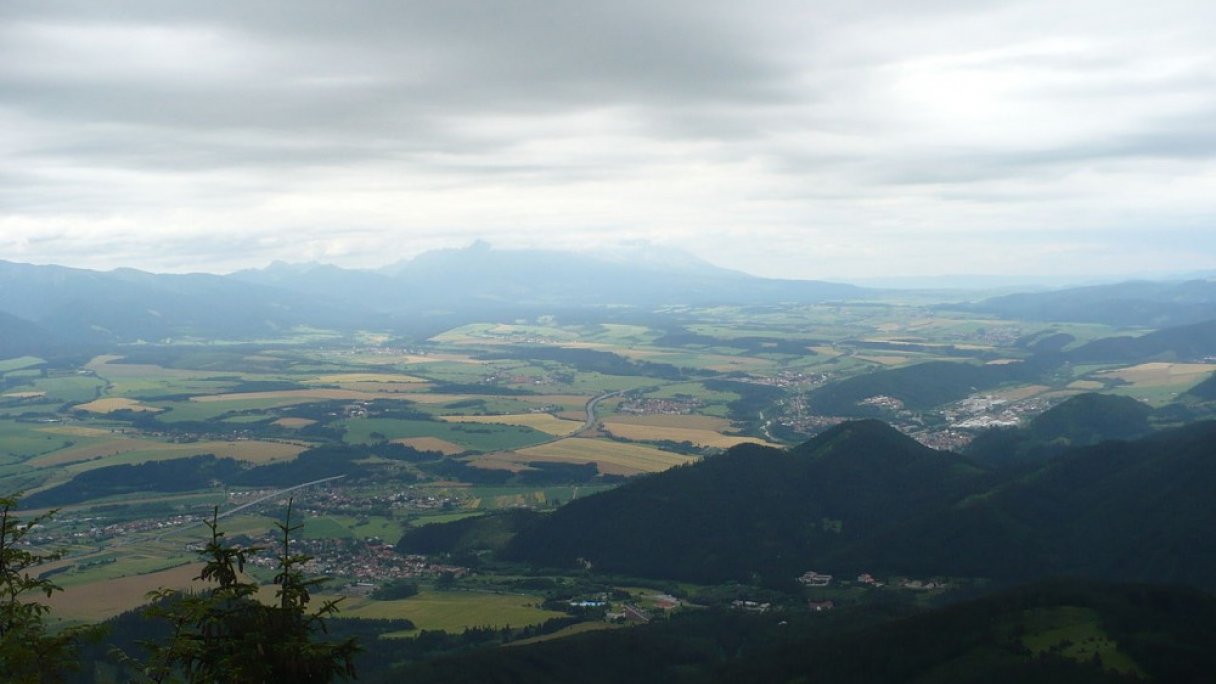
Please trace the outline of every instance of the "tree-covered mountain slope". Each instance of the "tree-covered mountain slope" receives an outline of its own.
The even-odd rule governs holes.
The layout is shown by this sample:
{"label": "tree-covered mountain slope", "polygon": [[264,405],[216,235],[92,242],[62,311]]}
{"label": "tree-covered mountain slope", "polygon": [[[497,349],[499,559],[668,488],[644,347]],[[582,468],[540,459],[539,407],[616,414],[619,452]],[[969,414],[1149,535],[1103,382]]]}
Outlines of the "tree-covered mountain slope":
{"label": "tree-covered mountain slope", "polygon": [[846,575],[865,571],[888,574],[984,577],[1008,582],[1064,574],[1115,579],[1180,582],[1216,588],[1216,499],[1216,421],[1161,431],[1133,441],[1112,441],[1068,449],[1048,459],[1002,467],[925,447],[878,421],[857,421],[837,426],[790,451],[745,444],[698,463],[635,480],[613,490],[574,501],[549,515],[494,529],[500,556],[549,568],[586,565],[603,572],[708,582],[758,579],[782,585],[809,568]]}
{"label": "tree-covered mountain slope", "polygon": [[545,684],[619,682],[720,682],[724,683],[815,682],[826,684],[949,684],[963,682],[1102,684],[1143,681],[1195,684],[1208,681],[1216,666],[1216,597],[1189,589],[1140,585],[1113,585],[1068,581],[1030,585],[972,601],[908,615],[893,606],[852,607],[827,613],[778,613],[762,615],[698,610],[637,628],[594,632],[530,645],[484,649],[402,668],[375,681],[457,684],[461,682]]}

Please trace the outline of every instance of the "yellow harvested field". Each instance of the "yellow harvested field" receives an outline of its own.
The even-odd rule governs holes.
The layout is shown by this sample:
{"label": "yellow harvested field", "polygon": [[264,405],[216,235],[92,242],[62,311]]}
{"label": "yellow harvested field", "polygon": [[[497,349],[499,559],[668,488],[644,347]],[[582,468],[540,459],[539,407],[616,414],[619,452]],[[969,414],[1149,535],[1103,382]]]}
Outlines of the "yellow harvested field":
{"label": "yellow harvested field", "polygon": [[108,397],[77,405],[72,408],[76,410],[82,410],[94,413],[106,414],[122,410],[129,410],[139,412],[159,412],[163,409],[142,404],[136,400],[118,397]]}
{"label": "yellow harvested field", "polygon": [[408,399],[410,401],[425,404],[442,404],[469,399],[471,395],[436,393],[416,392],[400,398]]}
{"label": "yellow harvested field", "polygon": [[995,396],[1010,401],[1017,401],[1041,394],[1050,390],[1050,387],[1043,385],[1028,385],[1030,386],[1019,387],[991,392]]}
{"label": "yellow harvested field", "polygon": [[903,356],[884,356],[856,355],[855,358],[887,366],[901,365],[910,361],[909,357]]}
{"label": "yellow harvested field", "polygon": [[28,464],[35,467],[45,467],[72,464],[83,464],[75,470],[86,470],[120,463],[139,463],[157,460],[168,460],[200,454],[212,453],[218,457],[229,457],[257,464],[293,459],[308,446],[300,444],[251,440],[231,441],[203,441],[191,443],[169,443],[120,437],[112,440],[60,450],[31,459]]}
{"label": "yellow harvested field", "polygon": [[583,427],[583,423],[578,421],[564,420],[546,413],[527,413],[523,414],[485,415],[457,415],[441,416],[440,419],[446,422],[461,423],[496,424],[524,426],[556,436],[567,436],[573,434]]}
{"label": "yellow harvested field", "polygon": [[36,398],[44,396],[46,393],[42,391],[25,391],[21,392],[13,392],[0,395],[1,396],[9,398],[21,399]]}
{"label": "yellow harvested field", "polygon": [[406,618],[414,622],[418,629],[439,629],[457,633],[469,627],[499,627],[537,624],[554,617],[562,617],[564,613],[546,610],[537,607],[544,599],[529,595],[471,592],[446,592],[424,591],[405,600],[381,601],[352,597],[342,603],[340,616],[345,617],[376,619]]}
{"label": "yellow harvested field", "polygon": [[125,357],[118,355],[104,355],[93,358],[85,367],[102,377],[109,378],[136,377],[146,377],[175,378],[179,379],[194,378],[200,379],[214,376],[215,372],[207,371],[168,368],[150,364],[130,364],[114,363]]}
{"label": "yellow harvested field", "polygon": [[96,622],[112,617],[147,602],[146,594],[161,588],[176,589],[186,589],[192,586],[202,567],[202,563],[192,563],[162,571],[114,579],[88,584],[69,587],[42,601],[51,608],[52,614],[58,618]]}
{"label": "yellow harvested field", "polygon": [[732,426],[731,422],[724,418],[709,416],[686,414],[658,414],[640,415],[616,414],[605,419],[613,423],[706,430],[721,432],[730,430]]}
{"label": "yellow harvested field", "polygon": [[835,348],[828,346],[813,346],[808,348],[818,355],[828,357],[836,357],[842,353]]}
{"label": "yellow harvested field", "polygon": [[626,625],[607,622],[598,621],[594,622],[582,622],[567,626],[551,633],[510,642],[504,646],[508,648],[555,640],[588,632],[624,628]]}
{"label": "yellow harvested field", "polygon": [[141,449],[155,448],[168,445],[160,442],[122,437],[117,437],[110,440],[76,446],[41,455],[27,461],[27,465],[35,467],[49,467],[90,460],[129,452]]}
{"label": "yellow harvested field", "polygon": [[1208,364],[1151,362],[1117,370],[1106,371],[1100,374],[1115,377],[1137,386],[1146,387],[1180,385],[1197,382],[1207,375],[1216,372],[1216,365]]}
{"label": "yellow harvested field", "polygon": [[690,442],[698,446],[728,448],[744,442],[766,444],[762,439],[722,434],[711,430],[650,425],[639,425],[606,420],[602,422],[603,430],[618,438],[636,441],[657,441]]}
{"label": "yellow harvested field", "polygon": [[543,394],[541,395],[523,395],[513,398],[540,406],[554,405],[561,406],[568,409],[583,409],[591,396],[587,395],[563,394]]}
{"label": "yellow harvested field", "polygon": [[84,437],[103,437],[112,436],[116,433],[111,429],[107,429],[73,425],[64,425],[41,428],[37,431],[48,433]]}
{"label": "yellow harvested field", "polygon": [[399,443],[423,451],[432,451],[439,452],[445,455],[450,455],[464,452],[466,449],[460,445],[435,437],[412,437],[393,440],[394,443]]}
{"label": "yellow harvested field", "polygon": [[1077,380],[1066,386],[1069,388],[1083,390],[1098,390],[1103,388],[1104,384],[1100,382],[1091,380]]}
{"label": "yellow harvested field", "polygon": [[418,392],[426,385],[423,383],[401,382],[379,382],[362,381],[358,382],[346,382],[338,384],[340,389],[365,392],[382,393],[386,392],[391,393],[401,393]]}
{"label": "yellow harvested field", "polygon": [[287,428],[294,429],[302,428],[316,423],[316,421],[310,419],[294,417],[286,417],[273,421],[272,424]]}
{"label": "yellow harvested field", "polygon": [[202,403],[243,400],[278,399],[321,399],[354,400],[395,399],[407,398],[398,393],[357,391],[341,389],[321,389],[291,390],[203,395],[194,396],[189,400]]}
{"label": "yellow harvested field", "polygon": [[382,374],[370,373],[348,373],[327,375],[318,377],[316,381],[328,383],[427,383],[425,379],[410,375],[387,373]]}
{"label": "yellow harvested field", "polygon": [[627,475],[662,471],[678,465],[695,461],[695,457],[662,451],[649,446],[583,438],[568,438],[555,442],[501,454],[493,454],[474,461],[475,465],[486,459],[522,463],[533,461],[544,461],[578,463],[596,462],[603,473]]}

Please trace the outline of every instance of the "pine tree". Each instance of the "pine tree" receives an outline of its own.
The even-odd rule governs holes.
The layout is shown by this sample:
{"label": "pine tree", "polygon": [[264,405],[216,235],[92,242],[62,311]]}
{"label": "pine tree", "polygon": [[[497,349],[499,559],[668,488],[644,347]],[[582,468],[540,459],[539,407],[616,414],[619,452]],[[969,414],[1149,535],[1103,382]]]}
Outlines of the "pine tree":
{"label": "pine tree", "polygon": [[218,509],[207,523],[212,538],[200,552],[206,561],[197,579],[217,585],[202,592],[181,593],[170,589],[152,593],[153,603],[146,614],[169,621],[172,631],[167,643],[145,645],[151,655],[143,665],[124,657],[128,664],[138,665],[149,680],[156,683],[176,681],[177,676],[189,684],[241,682],[331,682],[337,677],[355,677],[354,656],[360,649],[353,638],[335,642],[322,638],[326,631],[323,618],[337,612],[337,601],[325,601],[318,610],[308,612],[312,590],[326,579],[306,578],[301,568],[311,557],[291,552],[291,535],[302,526],[291,524],[292,504],[289,500],[286,519],[277,526],[282,535],[282,547],[278,557],[276,605],[264,605],[256,599],[257,583],[241,579],[246,560],[262,548],[227,545],[218,523]]}
{"label": "pine tree", "polygon": [[30,568],[58,559],[59,553],[40,554],[29,550],[23,542],[32,529],[49,519],[54,512],[34,517],[24,522],[14,514],[18,503],[18,496],[0,497],[0,673],[6,682],[21,683],[39,683],[60,681],[62,671],[76,662],[74,656],[77,639],[87,630],[69,629],[53,634],[48,632],[45,622],[49,607],[30,597],[40,594],[47,598],[61,589],[50,580],[30,574]]}

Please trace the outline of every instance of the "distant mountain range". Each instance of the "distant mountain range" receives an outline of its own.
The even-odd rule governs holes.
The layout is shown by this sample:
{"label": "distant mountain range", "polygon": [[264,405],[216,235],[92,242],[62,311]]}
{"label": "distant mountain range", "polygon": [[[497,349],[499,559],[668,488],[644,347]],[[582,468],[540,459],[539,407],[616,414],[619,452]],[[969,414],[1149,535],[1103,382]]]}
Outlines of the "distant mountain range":
{"label": "distant mountain range", "polygon": [[1184,281],[1130,281],[1113,284],[1070,288],[1044,292],[1021,293],[994,297],[961,308],[995,314],[1006,318],[1043,321],[1091,322],[1119,326],[1132,326],[1156,328],[1183,325],[1216,319],[1216,279],[1195,279]]}
{"label": "distant mountain range", "polygon": [[63,267],[0,262],[0,344],[7,354],[44,350],[49,346],[68,347],[176,339],[243,340],[282,337],[295,328],[306,327],[345,331],[370,328],[424,336],[461,323],[608,306],[651,308],[662,305],[806,303],[862,297],[871,291],[849,285],[824,282],[764,279],[715,267],[674,252],[661,258],[640,254],[632,259],[616,254],[603,257],[548,251],[505,251],[478,244],[466,249],[433,251],[378,271],[353,270],[320,264],[273,264],[267,268],[224,275],[199,274],[167,275],[125,269],[103,272]]}
{"label": "distant mountain range", "polygon": [[[632,481],[619,488],[569,503],[546,517],[517,519],[518,532],[499,552],[506,558],[554,568],[587,563],[600,572],[705,582],[764,579],[781,585],[809,569],[850,574],[865,572],[919,576],[985,577],[1008,582],[1064,574],[1098,578],[1191,583],[1216,588],[1216,541],[1209,532],[1216,523],[1216,422],[1201,422],[1128,441],[1104,440],[1103,430],[1123,430],[1117,423],[1079,414],[1107,411],[1107,401],[1079,402],[1057,409],[1057,415],[1040,420],[1033,435],[1076,435],[1080,443],[1101,442],[1015,463],[989,453],[976,458],[928,449],[879,421],[846,422],[789,451],[744,444],[698,463]],[[452,543],[477,538],[470,530],[453,527]],[[435,552],[441,527],[420,532]],[[400,549],[410,551],[415,537],[403,536]],[[495,539],[506,538],[499,521],[481,523],[499,525]],[[1125,415],[1139,414],[1135,407],[1120,407]]]}
{"label": "distant mountain range", "polygon": [[[124,269],[105,272],[0,261],[0,315],[0,352],[14,353],[169,340],[259,340],[284,337],[296,329],[352,330],[374,329],[420,339],[456,325],[481,320],[509,320],[555,313],[573,321],[592,308],[600,316],[637,316],[667,305],[775,305],[875,299],[891,292],[823,281],[768,279],[720,268],[677,251],[644,250],[584,254],[539,250],[498,250],[479,242],[467,248],[434,251],[376,270],[347,269],[332,265],[275,263],[265,268],[223,275],[201,274],[167,275]],[[1195,280],[1184,282],[1134,282],[998,297],[953,307],[994,315],[1045,321],[1100,322],[1119,326],[1166,327],[1216,320],[1216,281]]]}
{"label": "distant mountain range", "polygon": [[688,305],[811,302],[862,297],[873,292],[856,286],[818,281],[765,279],[714,266],[678,252],[594,255],[542,250],[496,250],[481,242],[467,248],[432,251],[376,271],[353,271],[332,266],[274,264],[266,269],[233,273],[232,278],[277,287],[391,313],[437,312],[468,309],[492,310],[616,305],[646,307],[674,304]]}

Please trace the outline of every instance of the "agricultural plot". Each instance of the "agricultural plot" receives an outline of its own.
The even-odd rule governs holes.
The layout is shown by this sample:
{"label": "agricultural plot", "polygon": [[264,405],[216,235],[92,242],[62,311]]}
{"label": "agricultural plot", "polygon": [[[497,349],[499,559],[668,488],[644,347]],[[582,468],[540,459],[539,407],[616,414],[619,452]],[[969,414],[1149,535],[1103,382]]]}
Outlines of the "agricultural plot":
{"label": "agricultural plot", "polygon": [[323,375],[316,378],[314,382],[328,384],[339,384],[360,383],[381,384],[385,383],[398,384],[410,384],[427,383],[425,379],[410,375],[394,373],[365,373],[347,373]]}
{"label": "agricultural plot", "polygon": [[601,473],[627,475],[662,471],[697,459],[693,457],[664,451],[652,447],[636,444],[581,438],[568,438],[544,445],[503,453],[497,453],[477,460],[476,465],[491,464],[518,465],[533,461],[576,463],[596,463]]}
{"label": "agricultural plot", "polygon": [[191,587],[202,566],[197,562],[160,571],[134,575],[68,587],[46,599],[44,603],[50,607],[54,615],[63,619],[96,622],[112,617],[144,603],[149,592],[162,588],[186,589]]}
{"label": "agricultural plot", "polygon": [[66,375],[35,379],[31,387],[31,391],[42,392],[48,400],[75,404],[90,401],[99,397],[105,383],[97,377],[77,375]]}
{"label": "agricultural plot", "polygon": [[7,421],[0,421],[0,464],[6,459],[21,460],[62,449],[72,443],[72,437],[54,433],[30,424]]}
{"label": "agricultural plot", "polygon": [[1216,365],[1210,364],[1151,362],[1126,368],[1098,373],[1098,377],[1112,377],[1139,387],[1160,387],[1193,385],[1216,371]]}
{"label": "agricultural plot", "polygon": [[333,388],[317,388],[315,389],[304,389],[204,395],[191,397],[190,401],[201,403],[260,400],[300,400],[307,401],[328,400],[369,401],[377,399],[396,399],[409,398],[398,392],[379,391],[373,392]]}
{"label": "agricultural plot", "polygon": [[1100,380],[1113,379],[1127,383],[1112,387],[1110,392],[1129,396],[1156,405],[1162,405],[1172,400],[1216,371],[1216,365],[1188,363],[1150,362],[1127,368],[1096,373],[1093,377]]}
{"label": "agricultural plot", "polygon": [[501,449],[514,449],[539,444],[553,439],[552,435],[521,425],[509,425],[458,423],[439,421],[364,418],[344,421],[342,425],[346,428],[345,441],[352,444],[368,444],[386,440],[390,441],[406,438],[431,437],[462,446],[465,450],[486,452]]}
{"label": "agricultural plot", "polygon": [[423,451],[431,451],[438,452],[445,455],[452,455],[464,452],[465,448],[458,444],[435,437],[415,437],[411,438],[403,438],[392,440],[395,443],[399,443]]}
{"label": "agricultural plot", "polygon": [[1119,650],[1118,645],[1103,628],[1100,617],[1093,609],[1067,607],[1026,611],[1023,618],[1025,624],[1018,626],[1026,633],[1021,638],[1022,644],[1036,656],[1051,651],[1055,651],[1068,658],[1084,663],[1098,659],[1105,669],[1129,675],[1143,675],[1142,671],[1128,655]]}
{"label": "agricultural plot", "polygon": [[[719,425],[724,422],[729,427],[729,421],[704,416],[615,416],[601,421],[604,430],[615,437],[632,441],[662,442],[667,441],[680,443],[687,442],[704,447],[728,448],[744,442],[765,444],[765,441],[756,438],[725,434],[717,429],[696,426],[708,424]],[[680,418],[688,418],[693,420],[681,421]]]}
{"label": "agricultural plot", "polygon": [[0,373],[5,373],[38,366],[45,364],[45,360],[34,356],[24,356],[0,360]]}
{"label": "agricultural plot", "polygon": [[158,412],[164,410],[157,407],[146,405],[132,399],[121,397],[107,397],[74,406],[74,410],[78,410],[100,414],[106,414],[126,410],[140,412]]}
{"label": "agricultural plot", "polygon": [[[204,421],[214,419],[231,412],[258,411],[281,408],[300,404],[313,403],[313,399],[303,398],[280,398],[246,399],[237,398],[233,400],[200,402],[195,401],[161,402],[151,404],[166,409],[164,413],[158,416],[158,420],[167,423],[190,421]],[[230,396],[238,397],[243,396],[238,394]]]}
{"label": "agricultural plot", "polygon": [[[518,627],[538,624],[555,617],[563,617],[564,613],[538,608],[542,600],[539,596],[474,592],[453,592],[423,591],[416,596],[396,601],[375,601],[368,599],[351,599],[343,602],[341,616],[374,619],[409,619],[421,630],[442,630],[455,633],[471,627]],[[413,631],[393,636],[412,636]]]}
{"label": "agricultural plot", "polygon": [[209,453],[221,457],[229,457],[257,464],[292,459],[308,446],[304,444],[255,440],[225,441],[203,441],[188,443],[170,443],[120,436],[109,438],[100,438],[90,444],[77,446],[42,455],[28,461],[28,465],[40,468],[67,466],[74,472],[121,464],[136,464],[150,461],[174,459]]}
{"label": "agricultural plot", "polygon": [[561,419],[547,413],[525,413],[523,414],[489,415],[456,415],[442,416],[442,420],[447,422],[460,423],[495,424],[525,426],[553,436],[568,436],[583,428],[583,423],[578,421]]}

